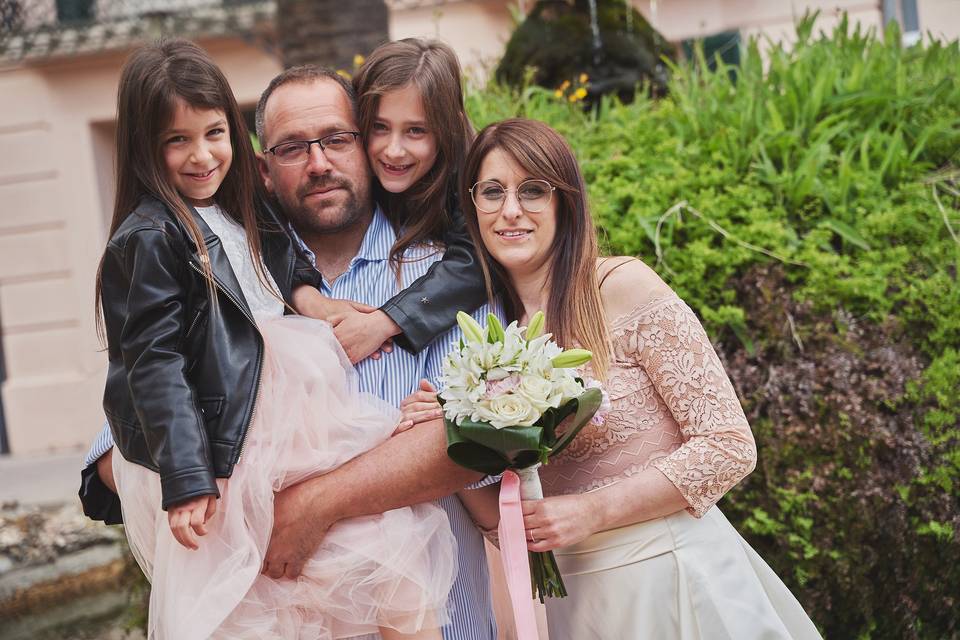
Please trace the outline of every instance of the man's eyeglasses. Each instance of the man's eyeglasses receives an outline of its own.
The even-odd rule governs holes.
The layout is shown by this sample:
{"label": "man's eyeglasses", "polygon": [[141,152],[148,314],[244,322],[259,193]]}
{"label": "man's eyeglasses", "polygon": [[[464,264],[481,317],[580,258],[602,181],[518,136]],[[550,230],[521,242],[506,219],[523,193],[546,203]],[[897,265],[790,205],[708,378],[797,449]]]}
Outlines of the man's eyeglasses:
{"label": "man's eyeglasses", "polygon": [[479,211],[486,213],[496,213],[501,209],[506,199],[508,192],[515,192],[518,202],[522,209],[530,213],[538,213],[544,210],[551,201],[553,192],[556,188],[543,179],[529,179],[522,182],[514,189],[507,189],[497,182],[490,180],[477,182],[469,190],[472,200]]}
{"label": "man's eyeglasses", "polygon": [[309,157],[311,145],[318,144],[320,148],[330,160],[350,153],[356,148],[360,133],[356,131],[344,131],[330,134],[317,139],[309,140],[299,140],[286,142],[273,146],[265,151],[274,155],[279,165],[288,166],[306,163]]}

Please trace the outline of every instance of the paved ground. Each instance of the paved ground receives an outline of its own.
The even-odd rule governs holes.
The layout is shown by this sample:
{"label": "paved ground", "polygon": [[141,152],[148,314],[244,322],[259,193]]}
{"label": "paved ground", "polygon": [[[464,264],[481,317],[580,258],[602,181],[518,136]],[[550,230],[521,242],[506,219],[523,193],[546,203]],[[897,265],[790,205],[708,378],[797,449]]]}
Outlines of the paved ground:
{"label": "paved ground", "polygon": [[79,450],[48,455],[0,455],[0,504],[15,501],[27,505],[44,505],[76,501],[79,487],[79,475],[85,451]]}

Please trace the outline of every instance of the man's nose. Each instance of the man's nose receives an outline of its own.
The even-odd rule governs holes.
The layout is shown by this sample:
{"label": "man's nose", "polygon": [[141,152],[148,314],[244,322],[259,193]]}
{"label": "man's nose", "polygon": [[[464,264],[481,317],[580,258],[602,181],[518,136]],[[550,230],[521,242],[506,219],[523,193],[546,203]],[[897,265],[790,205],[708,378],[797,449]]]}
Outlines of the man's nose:
{"label": "man's nose", "polygon": [[314,143],[309,146],[307,153],[307,167],[310,172],[314,174],[322,174],[327,173],[332,169],[332,165],[321,147],[319,143]]}

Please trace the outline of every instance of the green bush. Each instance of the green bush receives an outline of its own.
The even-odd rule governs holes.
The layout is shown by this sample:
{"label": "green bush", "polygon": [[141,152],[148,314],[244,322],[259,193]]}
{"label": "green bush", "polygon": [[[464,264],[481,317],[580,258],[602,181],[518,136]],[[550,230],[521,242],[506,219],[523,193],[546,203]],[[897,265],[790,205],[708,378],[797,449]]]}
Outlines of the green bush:
{"label": "green bush", "polygon": [[960,172],[956,169],[960,142],[960,44],[933,43],[904,48],[895,26],[879,36],[842,22],[831,34],[814,35],[812,15],[799,22],[795,46],[770,46],[761,57],[756,41],[749,44],[738,70],[720,66],[711,72],[703,60],[674,66],[668,96],[658,102],[642,96],[628,106],[610,98],[588,113],[535,86],[517,90],[495,85],[468,94],[468,107],[477,127],[515,114],[544,120],[565,134],[579,155],[589,187],[591,206],[609,252],[642,256],[698,311],[726,363],[757,435],[761,459],[757,469],[722,505],[742,533],[787,582],[828,638],[959,638],[960,629],[960,319],[957,265],[960,255]]}

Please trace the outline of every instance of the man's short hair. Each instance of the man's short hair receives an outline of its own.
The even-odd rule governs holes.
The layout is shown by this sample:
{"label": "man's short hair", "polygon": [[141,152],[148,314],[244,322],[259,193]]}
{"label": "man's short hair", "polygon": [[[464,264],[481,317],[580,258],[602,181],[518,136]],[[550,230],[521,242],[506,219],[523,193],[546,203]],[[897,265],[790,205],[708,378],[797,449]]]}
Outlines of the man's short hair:
{"label": "man's short hair", "polygon": [[255,127],[261,149],[265,149],[265,135],[264,118],[266,105],[273,92],[281,86],[292,83],[306,84],[314,81],[325,80],[331,80],[337,83],[344,91],[351,105],[355,120],[359,121],[356,96],[352,83],[338,72],[329,68],[310,64],[295,66],[285,70],[275,77],[271,81],[260,97],[255,114]]}

